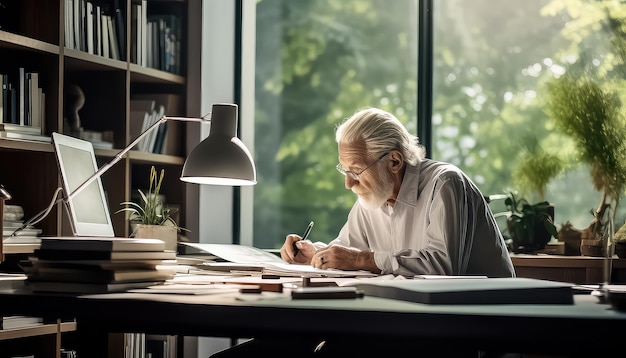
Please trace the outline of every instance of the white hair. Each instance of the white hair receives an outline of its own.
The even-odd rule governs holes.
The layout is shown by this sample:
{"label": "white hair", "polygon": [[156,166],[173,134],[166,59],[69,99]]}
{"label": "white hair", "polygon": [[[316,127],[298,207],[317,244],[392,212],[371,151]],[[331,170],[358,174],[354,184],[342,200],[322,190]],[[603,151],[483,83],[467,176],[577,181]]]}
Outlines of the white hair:
{"label": "white hair", "polygon": [[425,148],[419,142],[417,136],[410,134],[403,124],[392,114],[381,109],[368,107],[360,110],[355,113],[338,126],[336,132],[336,143],[352,143],[363,140],[370,157],[376,157],[393,150],[398,150],[404,155],[404,161],[412,165],[416,164],[425,158]]}

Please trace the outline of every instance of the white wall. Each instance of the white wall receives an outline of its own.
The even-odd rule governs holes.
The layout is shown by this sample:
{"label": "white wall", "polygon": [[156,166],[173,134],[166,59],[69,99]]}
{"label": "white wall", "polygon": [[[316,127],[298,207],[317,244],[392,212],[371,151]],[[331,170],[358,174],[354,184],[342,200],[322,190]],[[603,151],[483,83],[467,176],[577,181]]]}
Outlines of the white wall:
{"label": "white wall", "polygon": [[[190,0],[189,26],[202,26],[202,34],[189,39],[188,107],[190,111],[189,115],[201,116],[211,111],[212,103],[235,103],[235,68],[236,2],[231,0]],[[192,241],[211,243],[231,243],[233,232],[233,187],[187,184],[186,199],[189,208],[198,208],[197,212],[187,210],[186,225],[192,232],[188,234]],[[241,138],[248,148],[253,152],[254,105],[255,27],[255,0],[243,0],[244,25],[242,54],[243,60],[242,86],[242,99],[240,104]],[[230,345],[230,339],[202,337],[198,338],[188,337],[185,341],[185,358],[200,357],[204,358]],[[252,244],[252,187],[242,187],[242,223],[241,236],[242,244]],[[187,152],[208,135],[210,128],[187,125]]]}

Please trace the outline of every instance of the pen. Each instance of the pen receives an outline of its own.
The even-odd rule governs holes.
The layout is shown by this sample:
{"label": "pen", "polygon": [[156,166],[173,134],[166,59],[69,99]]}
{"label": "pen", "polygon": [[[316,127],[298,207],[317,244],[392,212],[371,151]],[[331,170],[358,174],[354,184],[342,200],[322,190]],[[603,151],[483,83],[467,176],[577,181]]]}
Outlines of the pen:
{"label": "pen", "polygon": [[[302,237],[302,240],[306,240],[308,237],[314,224],[314,223],[312,220],[307,227]],[[294,242],[293,245],[294,253],[294,257],[298,254],[299,250],[296,245],[296,242]]]}

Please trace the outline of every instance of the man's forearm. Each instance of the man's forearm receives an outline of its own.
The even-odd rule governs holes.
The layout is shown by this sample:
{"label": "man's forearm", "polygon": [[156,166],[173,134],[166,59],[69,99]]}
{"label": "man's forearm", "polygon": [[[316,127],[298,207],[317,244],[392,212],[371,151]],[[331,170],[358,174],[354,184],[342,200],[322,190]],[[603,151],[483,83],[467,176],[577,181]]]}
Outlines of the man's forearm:
{"label": "man's forearm", "polygon": [[375,273],[380,273],[381,271],[377,266],[374,259],[374,252],[370,251],[360,251],[357,255],[356,263],[356,267],[360,269],[369,271]]}

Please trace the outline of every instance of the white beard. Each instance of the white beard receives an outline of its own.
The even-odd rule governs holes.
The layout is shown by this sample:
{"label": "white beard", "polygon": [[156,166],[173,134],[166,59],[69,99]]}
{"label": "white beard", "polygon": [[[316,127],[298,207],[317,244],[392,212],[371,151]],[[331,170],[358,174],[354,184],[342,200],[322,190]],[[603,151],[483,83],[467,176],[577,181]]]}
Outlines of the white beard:
{"label": "white beard", "polygon": [[367,210],[373,210],[380,209],[387,201],[393,194],[393,185],[391,176],[385,171],[379,175],[375,179],[375,187],[372,191],[368,193],[368,197],[364,197],[358,194],[358,199],[361,205]]}

